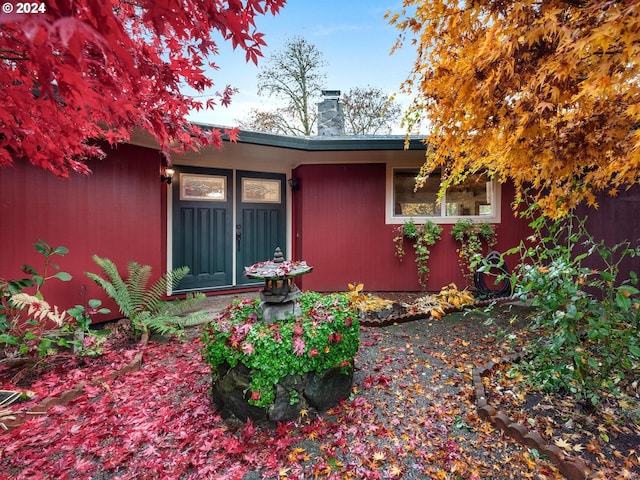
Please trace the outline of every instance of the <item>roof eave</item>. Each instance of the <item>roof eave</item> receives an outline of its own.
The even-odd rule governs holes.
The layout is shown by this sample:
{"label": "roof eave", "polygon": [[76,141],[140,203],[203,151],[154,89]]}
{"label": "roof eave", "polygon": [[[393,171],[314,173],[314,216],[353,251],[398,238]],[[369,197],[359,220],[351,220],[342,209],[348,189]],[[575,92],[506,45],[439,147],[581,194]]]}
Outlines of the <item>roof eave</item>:
{"label": "roof eave", "polygon": [[[251,144],[308,151],[338,151],[361,150],[405,150],[405,142],[409,139],[407,150],[424,150],[425,146],[422,137],[414,135],[410,136],[402,135],[352,135],[330,136],[292,136],[246,130],[239,130],[237,142]],[[203,129],[218,129],[223,132],[229,127],[193,123]],[[229,136],[223,133],[222,139],[229,142]]]}

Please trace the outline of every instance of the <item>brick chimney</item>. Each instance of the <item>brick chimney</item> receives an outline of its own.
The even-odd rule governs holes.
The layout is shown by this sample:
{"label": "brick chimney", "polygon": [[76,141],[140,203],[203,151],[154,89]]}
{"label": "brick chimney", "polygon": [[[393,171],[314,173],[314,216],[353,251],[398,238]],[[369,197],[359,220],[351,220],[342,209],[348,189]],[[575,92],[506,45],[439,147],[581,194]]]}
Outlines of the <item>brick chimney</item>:
{"label": "brick chimney", "polygon": [[340,90],[322,90],[322,94],[324,98],[323,102],[318,103],[318,116],[317,120],[318,130],[318,136],[338,136],[344,134],[344,128],[343,107],[339,100],[340,94]]}

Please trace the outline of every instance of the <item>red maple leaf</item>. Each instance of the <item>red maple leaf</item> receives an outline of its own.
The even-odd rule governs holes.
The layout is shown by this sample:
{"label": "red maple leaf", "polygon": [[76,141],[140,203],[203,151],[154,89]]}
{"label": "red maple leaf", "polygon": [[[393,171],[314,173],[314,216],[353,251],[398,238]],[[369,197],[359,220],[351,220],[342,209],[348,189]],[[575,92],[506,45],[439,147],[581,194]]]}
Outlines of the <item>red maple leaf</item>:
{"label": "red maple leaf", "polygon": [[306,346],[304,340],[300,337],[296,336],[293,340],[293,349],[297,356],[301,356],[304,354],[305,346]]}

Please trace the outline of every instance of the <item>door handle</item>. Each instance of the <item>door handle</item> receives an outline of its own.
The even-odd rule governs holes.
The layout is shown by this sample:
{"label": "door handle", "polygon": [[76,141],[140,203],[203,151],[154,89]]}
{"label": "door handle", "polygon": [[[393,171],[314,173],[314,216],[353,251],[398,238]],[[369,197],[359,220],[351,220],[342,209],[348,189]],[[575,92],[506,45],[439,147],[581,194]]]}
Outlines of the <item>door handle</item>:
{"label": "door handle", "polygon": [[237,251],[240,251],[241,249],[241,240],[242,236],[240,232],[237,232],[236,235],[237,247]]}

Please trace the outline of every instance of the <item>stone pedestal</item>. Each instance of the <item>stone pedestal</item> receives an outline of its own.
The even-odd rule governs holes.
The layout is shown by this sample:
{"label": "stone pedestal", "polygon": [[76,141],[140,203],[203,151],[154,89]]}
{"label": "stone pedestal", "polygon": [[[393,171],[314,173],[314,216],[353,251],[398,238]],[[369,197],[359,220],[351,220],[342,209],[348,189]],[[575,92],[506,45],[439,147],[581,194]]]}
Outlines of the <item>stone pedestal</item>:
{"label": "stone pedestal", "polygon": [[213,400],[220,410],[223,418],[227,419],[236,418],[244,421],[250,418],[255,421],[270,421],[274,422],[292,420],[299,417],[301,410],[307,410],[314,409],[318,411],[323,411],[335,405],[341,400],[350,396],[353,380],[353,366],[348,367],[348,374],[342,373],[342,368],[337,367],[329,369],[319,374],[314,372],[306,373],[302,375],[289,375],[276,385],[276,397],[273,403],[265,407],[257,407],[249,404],[251,393],[249,386],[252,378],[251,371],[241,363],[232,368],[225,364],[218,369],[219,379],[212,384],[212,394]]}
{"label": "stone pedestal", "polygon": [[260,306],[263,313],[263,322],[270,324],[275,322],[285,320],[290,314],[298,318],[302,313],[300,306],[296,300],[301,294],[300,290],[293,284],[293,289],[284,295],[271,295],[261,292],[261,302]]}
{"label": "stone pedestal", "polygon": [[290,302],[279,304],[277,304],[262,302],[261,306],[263,313],[263,321],[266,323],[271,324],[277,321],[285,320],[289,315],[293,315],[295,317],[299,317],[302,313],[300,306],[295,302]]}

